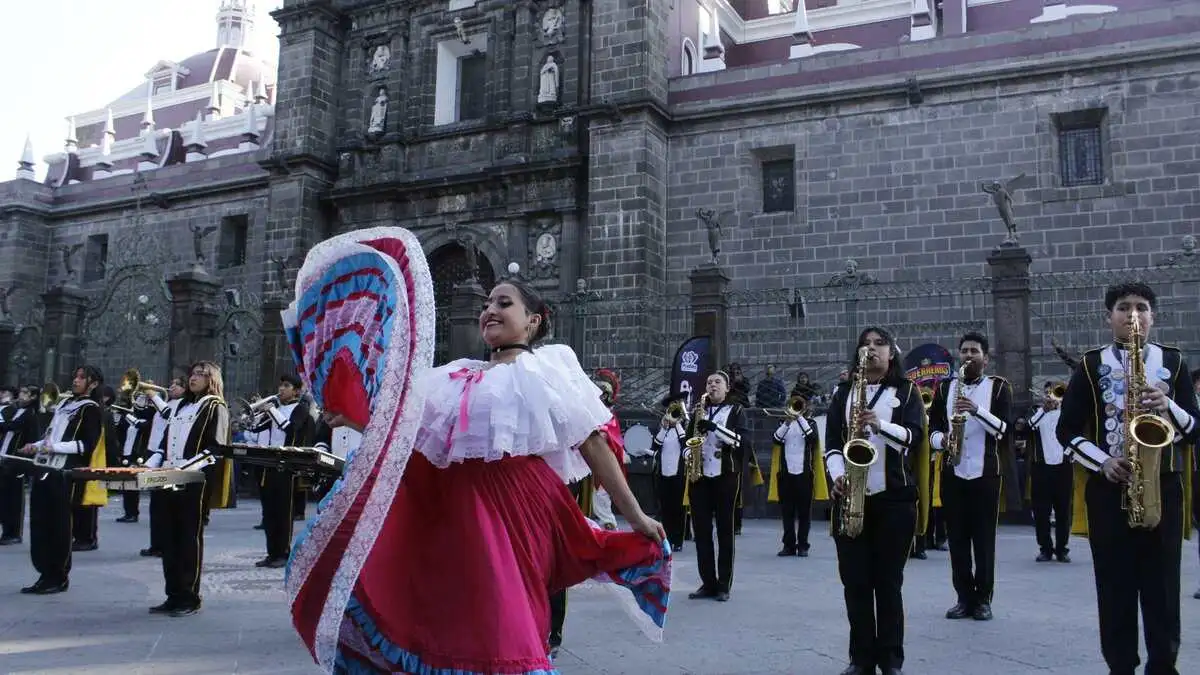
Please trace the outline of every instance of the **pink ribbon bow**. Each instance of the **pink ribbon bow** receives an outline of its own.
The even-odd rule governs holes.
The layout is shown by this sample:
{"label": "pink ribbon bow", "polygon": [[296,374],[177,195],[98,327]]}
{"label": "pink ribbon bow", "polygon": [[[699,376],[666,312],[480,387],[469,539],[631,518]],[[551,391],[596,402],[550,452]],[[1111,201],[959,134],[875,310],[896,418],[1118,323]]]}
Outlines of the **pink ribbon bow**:
{"label": "pink ribbon bow", "polygon": [[463,432],[467,430],[469,423],[468,410],[470,393],[474,385],[483,379],[484,370],[473,370],[466,368],[462,368],[450,374],[451,380],[465,380],[464,387],[461,395],[458,419],[447,438],[447,450],[451,447],[455,433],[460,427]]}

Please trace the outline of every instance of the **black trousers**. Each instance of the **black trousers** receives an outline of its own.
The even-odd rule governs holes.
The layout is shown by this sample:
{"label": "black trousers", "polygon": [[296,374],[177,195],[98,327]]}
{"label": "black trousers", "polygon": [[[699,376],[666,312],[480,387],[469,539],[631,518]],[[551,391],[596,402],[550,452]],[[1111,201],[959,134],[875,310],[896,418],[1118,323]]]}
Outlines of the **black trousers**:
{"label": "black trousers", "polygon": [[673,550],[679,550],[682,546],[684,540],[685,526],[685,511],[683,504],[684,479],[681,471],[674,476],[664,477],[659,472],[655,475],[657,486],[657,491],[659,506],[659,517],[664,527],[669,542]]}
{"label": "black trousers", "polygon": [[[865,501],[863,531],[854,539],[835,534],[839,573],[842,583],[850,628],[849,657],[851,663],[867,668],[902,668],[904,659],[904,615],[902,591],[904,567],[908,559],[917,521],[917,504],[911,499],[897,500],[881,494],[867,497]],[[834,510],[833,523],[840,522],[840,500]]]}
{"label": "black trousers", "polygon": [[947,524],[953,583],[959,603],[972,607],[981,604],[991,604],[994,590],[995,544],[998,519],[1001,476],[985,476],[970,480],[963,479],[946,470],[942,475],[942,502]]}
{"label": "black trousers", "polygon": [[293,501],[293,517],[302,520],[306,518],[306,511],[308,496],[308,488],[301,484],[308,482],[297,479],[295,482],[296,484]]}
{"label": "black trousers", "polygon": [[32,483],[30,499],[30,545],[32,564],[43,582],[54,585],[67,582],[72,564],[72,531],[74,522],[72,508],[75,492],[82,489],[83,485],[70,480],[63,472],[51,471],[42,479],[38,480],[36,476]]}
{"label": "black trousers", "polygon": [[551,626],[549,642],[552,647],[561,645],[563,636],[563,630],[567,608],[567,591],[563,590],[550,596],[550,614]]}
{"label": "black trousers", "polygon": [[175,490],[157,490],[158,498],[151,502],[152,520],[162,524],[162,566],[167,599],[174,607],[191,607],[200,605],[200,578],[203,555],[203,513],[204,483],[192,483]]}
{"label": "black trousers", "polygon": [[1139,663],[1138,648],[1138,610],[1140,605],[1148,656],[1145,671],[1146,675],[1179,675],[1175,667],[1181,638],[1180,597],[1180,579],[1183,521],[1183,497],[1182,474],[1161,474],[1162,520],[1154,530],[1130,529],[1126,512],[1120,507],[1124,487],[1109,482],[1101,473],[1090,476],[1085,491],[1089,531],[1097,591],[1101,649],[1110,671],[1116,675],[1131,675]]}
{"label": "black trousers", "polygon": [[122,493],[123,501],[124,515],[128,517],[138,517],[140,514],[140,491],[125,491]]}
{"label": "black trousers", "polygon": [[[1057,465],[1035,463],[1031,468],[1031,494],[1037,543],[1042,552],[1064,554],[1069,552],[1068,542],[1072,524],[1073,465],[1065,461]],[[1053,509],[1055,519],[1054,538],[1051,538],[1050,516]]]}
{"label": "black trousers", "polygon": [[77,505],[72,505],[73,527],[73,537],[75,543],[89,546],[98,544],[98,523],[99,507]]}
{"label": "black trousers", "polygon": [[0,537],[22,537],[24,520],[24,495],[25,477],[14,468],[0,463]]}
{"label": "black trousers", "polygon": [[[739,473],[730,472],[714,477],[703,477],[689,486],[689,496],[692,512],[697,565],[703,588],[716,592],[729,592],[732,584],[735,552],[734,543],[734,518],[741,477]],[[714,556],[714,523],[716,530],[717,551]]]}
{"label": "black trousers", "polygon": [[268,468],[264,473],[264,481],[262,493],[263,522],[266,539],[267,556],[272,559],[287,558],[290,552],[293,528],[293,503],[295,492],[295,478],[293,473]]}
{"label": "black trousers", "polygon": [[782,543],[785,550],[808,550],[811,521],[811,512],[813,488],[813,475],[811,471],[796,475],[781,470],[777,476],[777,489],[780,502],[783,531]]}
{"label": "black trousers", "polygon": [[162,507],[161,503],[163,490],[151,490],[149,495],[150,539],[149,549],[161,552],[165,544],[167,535],[165,531],[168,526],[168,520],[162,516]]}

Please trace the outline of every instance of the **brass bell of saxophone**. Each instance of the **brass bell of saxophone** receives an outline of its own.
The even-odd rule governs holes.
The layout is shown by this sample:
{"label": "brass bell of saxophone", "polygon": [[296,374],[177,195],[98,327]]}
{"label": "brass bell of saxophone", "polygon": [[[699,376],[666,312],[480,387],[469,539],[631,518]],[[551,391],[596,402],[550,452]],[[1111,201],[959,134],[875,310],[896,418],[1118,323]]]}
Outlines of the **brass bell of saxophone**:
{"label": "brass bell of saxophone", "polygon": [[932,390],[923,387],[919,389],[923,407],[927,411],[931,409],[934,398],[934,393]]}
{"label": "brass bell of saxophone", "polygon": [[699,429],[699,422],[706,419],[706,409],[708,396],[706,392],[701,396],[692,416],[690,424],[691,432],[685,443],[687,450],[685,473],[687,483],[697,482],[702,476],[703,466],[703,454],[702,450],[707,434]]}
{"label": "brass bell of saxophone", "polygon": [[869,468],[878,460],[878,452],[861,430],[867,404],[867,385],[865,367],[869,357],[869,348],[860,347],[858,357],[858,365],[850,393],[853,403],[849,416],[850,432],[849,439],[842,449],[845,468],[845,478],[840,517],[838,525],[840,534],[849,538],[855,538],[861,534],[864,524],[866,487]]}
{"label": "brass bell of saxophone", "polygon": [[[946,435],[945,445],[944,449],[946,454],[947,460],[951,466],[958,466],[962,460],[963,445],[965,434],[965,427],[968,417],[966,413],[953,413],[949,420],[949,431]],[[956,373],[956,377],[952,379],[949,387],[947,399],[953,407],[960,394],[961,383],[965,376],[968,363],[970,363],[970,359],[965,359]]]}
{"label": "brass bell of saxophone", "polygon": [[1122,496],[1122,509],[1126,511],[1129,527],[1140,529],[1153,529],[1160,523],[1162,515],[1160,465],[1163,449],[1174,442],[1174,429],[1162,417],[1145,409],[1141,403],[1141,392],[1147,385],[1143,359],[1144,337],[1141,332],[1138,314],[1135,310],[1131,318],[1126,377],[1125,412],[1128,423],[1123,443],[1123,454],[1130,464],[1131,478]]}

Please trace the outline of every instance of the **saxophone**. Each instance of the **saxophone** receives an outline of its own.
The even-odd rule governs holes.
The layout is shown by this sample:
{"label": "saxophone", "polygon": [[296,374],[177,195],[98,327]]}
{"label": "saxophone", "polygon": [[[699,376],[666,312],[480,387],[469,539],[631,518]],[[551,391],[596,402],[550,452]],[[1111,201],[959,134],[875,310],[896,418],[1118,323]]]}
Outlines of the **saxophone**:
{"label": "saxophone", "polygon": [[1122,507],[1127,513],[1128,523],[1131,528],[1152,529],[1158,525],[1162,516],[1160,465],[1162,450],[1174,441],[1174,430],[1163,418],[1142,408],[1140,392],[1147,384],[1143,359],[1144,337],[1141,332],[1138,315],[1136,311],[1132,316],[1126,369],[1125,418],[1128,422],[1122,448],[1124,456],[1130,464],[1131,478],[1123,494]]}
{"label": "saxophone", "polygon": [[699,421],[706,419],[707,393],[701,394],[701,396],[692,416],[690,427],[691,432],[685,443],[688,453],[686,459],[685,471],[686,483],[697,482],[702,476],[703,464],[703,454],[702,449],[707,433],[699,431],[698,426]]}
{"label": "saxophone", "polygon": [[865,370],[869,352],[868,347],[860,347],[858,355],[858,365],[850,393],[852,404],[849,417],[849,439],[843,448],[843,455],[846,469],[839,524],[839,534],[851,538],[857,537],[863,530],[867,476],[869,468],[879,458],[876,449],[866,438],[861,429],[867,402],[867,384]]}
{"label": "saxophone", "polygon": [[[945,450],[948,463],[952,466],[958,466],[962,459],[963,443],[965,436],[965,427],[968,417],[965,413],[954,413],[949,420],[949,432],[946,437]],[[962,363],[955,378],[950,382],[947,399],[950,405],[953,406],[958,397],[961,384],[966,372],[967,360]]]}

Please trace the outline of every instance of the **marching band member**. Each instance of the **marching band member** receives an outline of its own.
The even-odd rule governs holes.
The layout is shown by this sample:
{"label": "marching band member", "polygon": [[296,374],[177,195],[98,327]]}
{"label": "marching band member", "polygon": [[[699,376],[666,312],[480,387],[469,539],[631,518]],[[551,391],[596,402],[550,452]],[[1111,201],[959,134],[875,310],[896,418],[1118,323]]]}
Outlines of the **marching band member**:
{"label": "marching band member", "polygon": [[986,337],[976,332],[968,332],[959,341],[959,352],[964,377],[940,382],[930,409],[930,444],[935,450],[946,451],[951,416],[966,415],[958,460],[943,452],[946,463],[941,482],[943,512],[947,520],[953,584],[958,602],[946,612],[946,619],[990,620],[994,585],[995,545],[1002,479],[1001,455],[1010,451],[1011,385],[1000,376],[983,375],[989,359],[989,344]]}
{"label": "marching band member", "polygon": [[[98,548],[98,520],[100,506],[85,504],[78,498],[72,508],[73,518],[73,538],[72,551],[77,552],[93,551]],[[116,456],[121,446],[120,440],[116,435],[109,407],[115,401],[115,390],[109,385],[101,384],[92,395],[98,397],[102,414],[102,432],[105,443],[106,465],[114,465]]]}
{"label": "marching band member", "polygon": [[[323,411],[316,425],[314,447],[346,460],[358,448],[362,441],[362,434],[348,426],[343,425],[333,426],[335,416]],[[319,483],[317,495],[319,500],[323,499],[335,482],[336,478],[326,478]]]}
{"label": "marching band member", "polygon": [[[746,434],[741,405],[726,403],[730,385],[729,376],[722,370],[708,376],[706,383],[707,403],[704,419],[692,418],[693,434],[704,436],[700,447],[702,467],[701,478],[687,486],[692,512],[693,531],[698,571],[703,584],[688,596],[692,599],[709,598],[723,602],[729,600],[733,577],[735,553],[735,511],[739,492],[743,457],[742,441]],[[716,528],[717,552],[714,556],[713,524]]]}
{"label": "marching band member", "polygon": [[[149,400],[156,413],[151,422],[144,460],[148,467],[162,466],[164,451],[163,441],[170,419],[178,408],[187,389],[187,380],[182,377],[173,377],[167,390],[168,400],[164,400],[155,392],[150,393]],[[161,557],[165,538],[164,528],[167,522],[162,518],[155,518],[155,512],[162,512],[162,506],[155,503],[161,500],[161,490],[152,490],[149,495],[150,533],[150,547],[141,550],[140,555],[144,557]]]}
{"label": "marching band member", "polygon": [[[820,438],[813,420],[806,415],[806,409],[801,414],[790,416],[780,424],[774,434],[771,468],[772,475],[768,498],[768,502],[779,501],[783,529],[782,548],[777,555],[781,557],[792,556],[807,557],[809,552],[809,536],[816,469],[820,468],[816,459],[821,453]],[[806,405],[801,398],[798,404],[789,401],[789,405]]]}
{"label": "marching band member", "polygon": [[[4,406],[0,413],[0,432],[3,436],[0,454],[13,453],[41,436],[37,413],[37,405],[40,391],[36,386],[19,388],[6,387],[0,391]],[[15,462],[0,463],[0,545],[10,545],[23,543],[25,470]]]}
{"label": "marching band member", "polygon": [[[118,424],[120,431],[118,435],[123,436],[120,455],[120,466],[134,466],[140,459],[144,459],[148,450],[152,426],[157,414],[145,394],[140,392],[133,395],[133,412],[121,414]],[[140,501],[140,491],[134,490],[123,491],[124,515],[115,521],[122,523],[135,523],[139,521]]]}
{"label": "marching band member", "polygon": [[[264,469],[262,483],[262,504],[267,553],[265,557],[256,563],[256,567],[281,568],[286,566],[291,548],[295,507],[296,477],[294,471],[279,469]],[[295,375],[286,374],[280,377],[277,391],[278,405],[273,405],[266,410],[267,420],[254,431],[270,433],[265,444],[273,446],[309,447],[316,427],[308,403],[300,398],[302,383]]]}
{"label": "marching band member", "polygon": [[103,416],[99,404],[92,397],[94,390],[103,383],[102,373],[92,365],[75,369],[72,385],[72,396],[57,406],[44,439],[25,445],[21,454],[32,455],[39,451],[67,456],[63,470],[48,470],[44,478],[33,481],[30,499],[31,558],[40,578],[33,584],[21,589],[22,593],[43,595],[63,592],[69,589],[69,574],[72,562],[72,506],[83,498],[85,482],[71,480],[65,471],[88,466],[92,456],[101,446],[103,430]]}
{"label": "marching band member", "polygon": [[[1029,419],[1032,458],[1030,482],[1037,542],[1040,550],[1037,561],[1046,562],[1056,558],[1063,563],[1070,562],[1068,543],[1072,522],[1074,470],[1072,463],[1066,460],[1063,447],[1059,442],[1056,434],[1060,413],[1061,400],[1051,395],[1054,382],[1044,382],[1042,403]],[[1051,539],[1050,515],[1052,509],[1055,517],[1054,537]]]}
{"label": "marching band member", "polygon": [[[182,485],[174,489],[159,490],[159,499],[151,504],[153,521],[161,523],[162,562],[166,601],[149,609],[150,613],[181,617],[195,614],[201,608],[200,583],[203,555],[205,483],[219,480],[220,469],[217,465],[204,468],[205,478],[202,482]],[[213,445],[230,443],[230,427],[228,409],[223,397],[223,379],[220,367],[211,362],[201,361],[190,367],[187,390],[169,421],[160,447],[163,452],[154,456],[148,464],[153,468],[160,466],[175,467],[183,465]]]}
{"label": "marching band member", "polygon": [[[1057,436],[1071,458],[1089,472],[1085,490],[1086,520],[1096,581],[1101,651],[1110,671],[1116,675],[1132,675],[1138,665],[1138,614],[1141,607],[1147,655],[1145,673],[1175,675],[1181,636],[1180,601],[1180,575],[1183,535],[1189,524],[1182,471],[1190,469],[1190,445],[1200,440],[1200,412],[1190,383],[1187,364],[1179,350],[1149,341],[1148,336],[1155,322],[1156,294],[1143,283],[1125,283],[1108,287],[1104,303],[1115,343],[1086,352],[1072,375],[1060,409]],[[1132,466],[1126,454],[1130,421],[1126,414],[1126,396],[1138,402],[1142,412],[1158,417],[1174,435],[1161,450],[1161,466],[1141,466],[1145,479],[1158,478],[1161,519],[1155,526],[1131,527],[1127,499]],[[1145,381],[1141,391],[1129,391],[1129,355],[1133,320],[1140,329]]]}
{"label": "marching band member", "polygon": [[[825,461],[836,497],[832,523],[849,624],[849,665],[841,675],[874,675],[877,666],[885,675],[901,675],[904,658],[903,572],[926,497],[920,492],[916,467],[927,460],[924,441],[925,412],[917,387],[904,376],[900,353],[890,332],[874,326],[860,333],[846,381],[837,384],[827,415]],[[851,486],[847,476],[846,445],[854,438],[868,441],[876,453],[863,478],[862,524],[860,532],[844,532],[841,527]],[[860,430],[850,428],[852,411],[858,406],[862,411]],[[858,353],[864,347],[868,356],[860,373]],[[866,396],[860,399],[859,385]]]}
{"label": "marching band member", "polygon": [[[659,506],[659,514],[672,550],[677,552],[683,549],[686,512],[683,505],[684,489],[684,476],[681,469],[682,449],[687,436],[682,419],[674,420],[665,414],[660,422],[660,428],[652,440],[652,449],[655,459],[655,476]],[[687,405],[681,399],[685,397],[681,394],[663,401],[664,406],[669,408],[674,401],[680,401],[680,405]]]}

